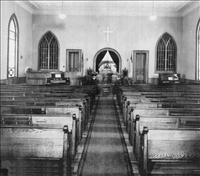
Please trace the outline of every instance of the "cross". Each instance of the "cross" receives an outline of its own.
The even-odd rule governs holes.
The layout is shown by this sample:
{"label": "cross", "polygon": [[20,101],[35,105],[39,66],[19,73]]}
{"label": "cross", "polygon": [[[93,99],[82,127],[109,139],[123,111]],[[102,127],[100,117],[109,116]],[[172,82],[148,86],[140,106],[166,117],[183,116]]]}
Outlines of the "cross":
{"label": "cross", "polygon": [[106,35],[106,41],[109,42],[110,36],[110,34],[114,31],[111,31],[109,27],[108,25],[105,31],[103,31]]}

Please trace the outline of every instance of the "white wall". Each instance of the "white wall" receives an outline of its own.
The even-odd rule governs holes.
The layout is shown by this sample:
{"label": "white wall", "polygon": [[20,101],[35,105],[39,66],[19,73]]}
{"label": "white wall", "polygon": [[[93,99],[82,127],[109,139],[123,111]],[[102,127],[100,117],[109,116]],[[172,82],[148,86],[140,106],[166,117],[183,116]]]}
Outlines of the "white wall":
{"label": "white wall", "polygon": [[32,14],[22,8],[18,5],[12,1],[1,1],[1,68],[0,79],[6,79],[7,77],[7,52],[8,32],[8,27],[9,19],[14,12],[16,16],[18,21],[19,27],[19,75],[20,77],[24,76],[24,69],[29,65],[32,60]]}
{"label": "white wall", "polygon": [[[184,34],[188,33],[189,29],[187,30],[190,21],[194,21],[194,25],[196,22],[192,18],[198,14],[197,10],[194,15],[189,15],[183,18],[177,17],[158,17],[157,21],[149,21],[148,17],[113,16],[105,17],[107,16],[69,16],[64,20],[60,20],[57,16],[43,15],[33,15],[28,12],[13,2],[8,2],[2,1],[2,34],[1,71],[1,79],[6,79],[7,75],[7,44],[8,22],[12,14],[15,13],[17,17],[19,25],[19,76],[24,76],[24,71],[27,66],[37,70],[38,68],[38,44],[40,39],[44,33],[50,30],[57,36],[60,47],[59,69],[65,72],[66,66],[66,49],[82,49],[84,54],[84,69],[93,68],[93,60],[97,51],[105,47],[110,47],[118,51],[122,58],[122,68],[127,67],[130,71],[132,67],[130,60],[132,50],[149,50],[149,77],[151,78],[156,76],[155,71],[155,62],[156,44],[160,36],[165,32],[167,32],[173,36],[177,44],[178,52],[178,67],[177,72],[186,73],[187,77],[191,77],[192,74],[186,68],[189,66],[181,61],[187,62],[187,55],[192,55],[185,51],[190,50],[191,44],[184,45],[184,53],[182,52],[182,31],[183,33],[183,43],[188,37]],[[105,35],[103,32],[108,25],[113,32],[110,36],[110,41],[108,44],[105,39]],[[192,50],[188,52],[195,54]],[[194,69],[194,63],[191,69]]]}
{"label": "white wall", "polygon": [[195,66],[196,56],[196,40],[195,40],[197,24],[199,19],[200,19],[200,6],[193,10],[188,14],[183,17],[183,26],[182,45],[182,52],[180,60],[181,60],[180,65],[181,69],[181,73],[185,74],[187,79],[191,79],[194,80],[195,78],[195,70],[196,64]]}
{"label": "white wall", "polygon": [[[126,61],[130,59],[132,50],[149,50],[149,76],[154,78],[155,74],[155,50],[157,41],[161,35],[165,32],[167,32],[173,36],[177,44],[178,50],[178,64],[180,59],[181,43],[182,26],[182,22],[181,18],[177,17],[159,17],[155,22],[149,21],[148,17],[113,16],[108,17],[102,16],[69,16],[64,20],[59,20],[57,16],[43,15],[33,15],[33,64],[33,69],[37,69],[38,63],[38,44],[40,39],[44,33],[50,30],[56,35],[59,41],[60,47],[60,61],[59,66],[60,70],[65,71],[66,61],[66,49],[82,49],[84,54],[84,60],[85,69],[89,68],[93,68],[93,60],[95,55],[97,51],[105,47],[110,47],[118,51],[122,58],[122,68],[126,67],[130,69],[130,61]],[[105,35],[103,32],[108,25],[113,32],[110,36],[110,41],[108,44],[105,39]],[[178,65],[178,72],[180,69]],[[87,57],[88,61],[85,61]]]}

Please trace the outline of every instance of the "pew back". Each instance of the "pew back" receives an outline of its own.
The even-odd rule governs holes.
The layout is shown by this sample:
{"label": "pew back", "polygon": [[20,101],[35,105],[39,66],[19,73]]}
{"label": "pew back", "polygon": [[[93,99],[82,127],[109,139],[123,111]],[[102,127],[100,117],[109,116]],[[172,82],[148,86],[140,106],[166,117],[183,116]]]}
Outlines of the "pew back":
{"label": "pew back", "polygon": [[[200,171],[200,129],[172,129],[168,130],[164,129],[150,129],[144,128],[143,133],[142,141],[141,143],[142,145],[140,149],[142,154],[140,160],[142,164],[142,173],[145,175],[150,175],[157,172],[166,174],[169,173],[177,175],[183,175],[186,173],[193,176],[192,172]],[[189,164],[191,167],[184,167]],[[158,163],[159,167],[155,167]],[[183,164],[184,161],[187,164]],[[195,175],[198,173],[194,174]]]}

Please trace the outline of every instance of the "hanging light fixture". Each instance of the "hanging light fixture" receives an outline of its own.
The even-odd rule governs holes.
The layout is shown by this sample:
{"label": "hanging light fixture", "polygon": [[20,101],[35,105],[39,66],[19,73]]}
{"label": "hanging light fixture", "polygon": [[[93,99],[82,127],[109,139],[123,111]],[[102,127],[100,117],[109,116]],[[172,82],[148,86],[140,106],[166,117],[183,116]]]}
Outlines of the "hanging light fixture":
{"label": "hanging light fixture", "polygon": [[152,11],[150,17],[149,15],[149,19],[152,21],[154,21],[158,18],[157,17],[155,14],[155,4],[154,0],[151,2],[153,3],[152,6]]}
{"label": "hanging light fixture", "polygon": [[65,19],[66,17],[66,15],[62,13],[60,13],[59,16],[60,19]]}
{"label": "hanging light fixture", "polygon": [[66,18],[66,15],[63,11],[63,0],[62,0],[62,4],[61,11],[58,16],[59,16],[59,18],[63,20],[64,19]]}

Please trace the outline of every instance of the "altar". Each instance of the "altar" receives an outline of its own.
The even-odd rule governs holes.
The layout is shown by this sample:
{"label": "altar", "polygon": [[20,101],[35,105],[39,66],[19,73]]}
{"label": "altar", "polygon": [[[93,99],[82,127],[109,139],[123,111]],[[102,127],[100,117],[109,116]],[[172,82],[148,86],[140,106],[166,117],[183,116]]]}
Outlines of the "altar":
{"label": "altar", "polygon": [[115,62],[113,60],[110,55],[108,51],[107,51],[104,57],[100,63],[99,66],[99,72],[97,76],[97,79],[98,83],[103,84],[109,84],[113,83],[118,80],[119,75],[117,71]]}

